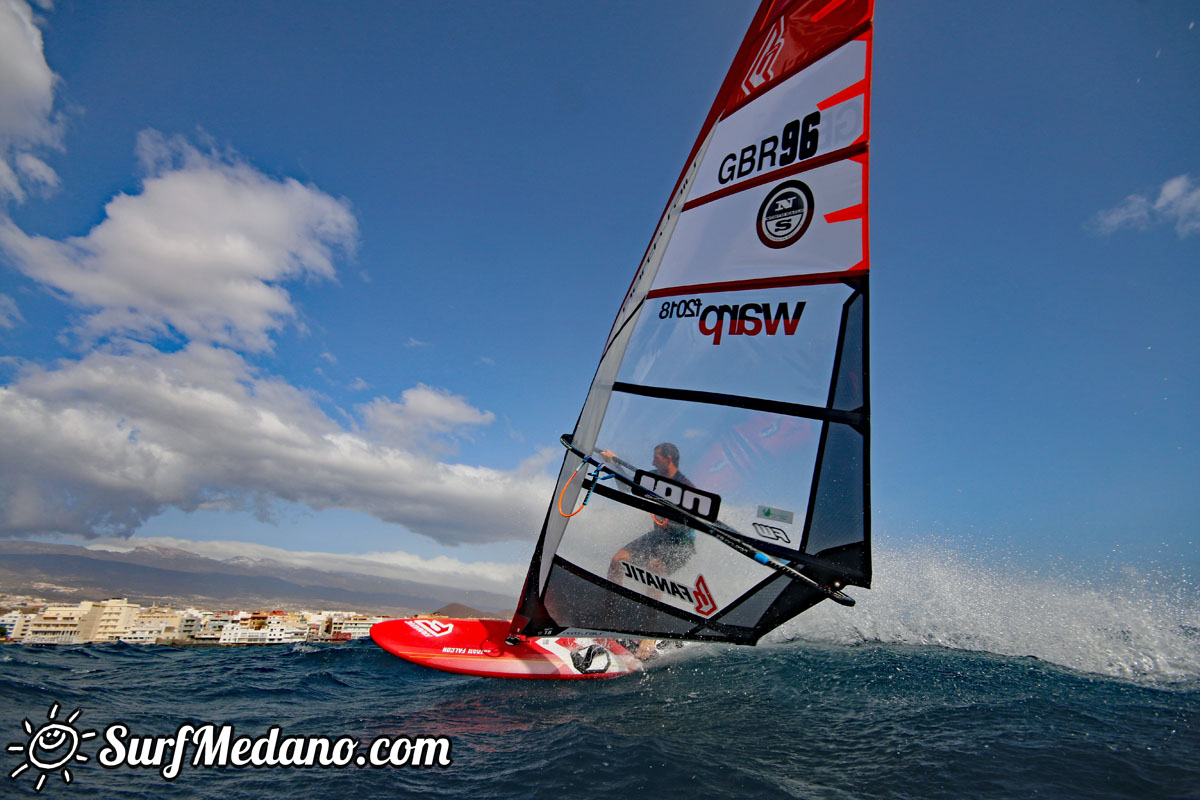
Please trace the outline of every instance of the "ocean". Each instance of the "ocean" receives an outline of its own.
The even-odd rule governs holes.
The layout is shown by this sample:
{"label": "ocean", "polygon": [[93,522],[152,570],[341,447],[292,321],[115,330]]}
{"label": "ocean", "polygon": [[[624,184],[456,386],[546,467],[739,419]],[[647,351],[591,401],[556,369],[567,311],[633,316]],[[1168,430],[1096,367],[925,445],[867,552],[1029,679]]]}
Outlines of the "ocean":
{"label": "ocean", "polygon": [[[1200,798],[1200,620],[1195,587],[1130,572],[1096,586],[972,565],[931,553],[907,558],[904,570],[883,571],[853,610],[825,604],[791,622],[755,648],[698,645],[665,655],[640,674],[612,680],[569,682],[503,681],[440,673],[395,659],[365,640],[335,645],[180,648],[115,644],[45,648],[0,646],[0,797],[210,798],[448,797],[505,798],[734,796],[741,798]],[[184,725],[233,726],[230,736],[263,739],[277,725],[277,737],[352,737],[361,753],[378,740],[405,741],[399,756],[435,752],[408,749],[422,737],[446,737],[445,765],[361,767],[181,766],[171,781],[160,766],[102,766],[96,759],[112,733],[129,751],[131,739],[170,735]],[[68,723],[74,731],[97,734],[79,742],[65,767],[35,747],[40,725]]]}

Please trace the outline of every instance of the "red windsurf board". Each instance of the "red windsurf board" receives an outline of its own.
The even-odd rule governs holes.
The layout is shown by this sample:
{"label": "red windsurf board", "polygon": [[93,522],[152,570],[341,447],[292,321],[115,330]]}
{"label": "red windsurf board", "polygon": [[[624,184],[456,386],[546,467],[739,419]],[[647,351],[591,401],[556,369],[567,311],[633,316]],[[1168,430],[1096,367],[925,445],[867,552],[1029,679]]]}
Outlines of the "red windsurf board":
{"label": "red windsurf board", "polygon": [[614,640],[601,638],[553,637],[530,639],[510,645],[505,641],[510,632],[510,621],[497,619],[408,618],[385,621],[371,627],[371,638],[384,650],[403,659],[432,668],[463,674],[516,679],[593,679],[618,677],[641,669],[642,663],[624,647]]}

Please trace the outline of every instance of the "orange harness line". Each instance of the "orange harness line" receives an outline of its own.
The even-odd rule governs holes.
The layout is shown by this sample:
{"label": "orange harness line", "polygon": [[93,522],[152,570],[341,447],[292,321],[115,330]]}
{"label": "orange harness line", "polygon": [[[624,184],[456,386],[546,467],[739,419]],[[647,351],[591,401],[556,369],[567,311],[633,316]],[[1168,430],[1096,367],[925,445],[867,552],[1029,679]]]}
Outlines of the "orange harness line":
{"label": "orange harness line", "polygon": [[[587,496],[578,509],[569,514],[564,512],[562,506],[563,498],[568,487],[576,475],[586,462],[581,462],[580,464],[564,484],[562,489],[558,498],[558,511],[563,518],[570,518],[581,512],[587,503]],[[590,491],[588,496],[590,497]]]}

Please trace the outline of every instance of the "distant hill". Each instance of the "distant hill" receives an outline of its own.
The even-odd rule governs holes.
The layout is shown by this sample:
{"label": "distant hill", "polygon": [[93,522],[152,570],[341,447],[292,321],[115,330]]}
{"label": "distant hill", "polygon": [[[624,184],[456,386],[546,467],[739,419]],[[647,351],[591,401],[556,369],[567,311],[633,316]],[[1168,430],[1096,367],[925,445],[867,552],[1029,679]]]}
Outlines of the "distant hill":
{"label": "distant hill", "polygon": [[503,618],[511,617],[511,614],[498,614],[494,611],[490,612],[486,612],[455,602],[442,607],[432,612],[433,614],[445,617],[461,619],[468,619],[487,618],[499,616]]}
{"label": "distant hill", "polygon": [[133,602],[221,608],[265,608],[352,609],[398,617],[453,606],[462,601],[487,611],[461,606],[468,616],[494,616],[512,604],[512,598],[488,592],[455,589],[403,580],[295,567],[277,562],[238,558],[221,561],[170,548],[142,547],[126,553],[91,550],[78,546],[21,541],[0,540],[0,591],[44,597],[49,600],[73,603],[83,599],[126,597]]}

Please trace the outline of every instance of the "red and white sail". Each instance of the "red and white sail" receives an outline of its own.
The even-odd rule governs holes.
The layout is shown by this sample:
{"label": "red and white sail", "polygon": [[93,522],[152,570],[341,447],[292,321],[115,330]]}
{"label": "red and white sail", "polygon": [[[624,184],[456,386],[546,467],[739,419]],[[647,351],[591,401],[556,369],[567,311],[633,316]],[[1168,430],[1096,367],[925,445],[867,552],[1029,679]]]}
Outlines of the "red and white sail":
{"label": "red and white sail", "polygon": [[[518,634],[540,636],[575,630],[749,642],[827,596],[813,586],[869,585],[869,409],[867,380],[868,208],[868,147],[870,128],[871,0],[769,0],[762,4],[728,73],[614,322],[571,442],[577,453],[617,453],[616,462],[654,484],[656,446],[667,442],[677,448],[685,484],[661,483],[690,512],[711,507],[713,525],[804,573],[805,581],[769,568],[694,525],[694,551],[682,562],[651,568],[613,558],[655,525],[688,523],[687,514],[662,523],[627,480],[584,484],[575,474],[581,457],[567,453],[512,628]],[[586,509],[570,517],[583,492],[593,494]]]}

